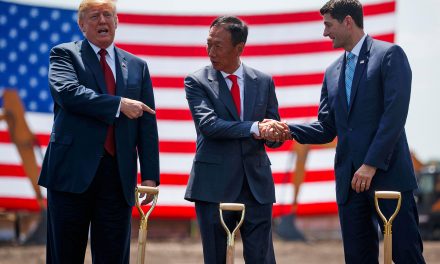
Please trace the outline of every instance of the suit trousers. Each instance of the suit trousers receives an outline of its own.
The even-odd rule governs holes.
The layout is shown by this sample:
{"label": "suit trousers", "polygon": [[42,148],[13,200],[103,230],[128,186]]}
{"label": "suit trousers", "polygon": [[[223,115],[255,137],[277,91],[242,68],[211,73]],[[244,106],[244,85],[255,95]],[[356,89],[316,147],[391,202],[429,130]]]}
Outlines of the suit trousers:
{"label": "suit trousers", "polygon": [[[348,200],[345,204],[338,206],[343,240],[345,260],[346,264],[369,264],[378,263],[379,251],[379,235],[380,229],[383,233],[383,223],[376,211],[374,201],[374,192],[368,192],[357,193],[350,188]],[[425,263],[422,253],[423,251],[423,246],[418,227],[418,214],[417,209],[412,191],[401,192],[402,197],[401,208],[392,225],[392,258],[395,264],[420,264]],[[397,204],[397,200],[380,199],[379,203],[381,211],[388,219],[395,210]]]}
{"label": "suit trousers", "polygon": [[116,159],[105,152],[95,177],[87,190],[83,193],[77,193],[61,192],[48,189],[48,218],[47,263],[79,264],[84,262],[85,254],[90,226],[90,241],[93,263],[129,263],[131,219],[131,207],[126,203],[121,186]]}
{"label": "suit trousers", "polygon": [[[241,203],[245,203],[245,216],[243,224],[240,229],[240,233],[243,244],[243,251],[245,263],[262,264],[271,264],[276,263],[273,246],[272,235],[272,204],[259,204],[255,199],[250,191],[248,183],[244,180],[241,193],[235,202]],[[220,222],[219,204],[210,202],[196,201],[195,205],[197,217],[202,239],[204,260],[204,264],[224,264],[226,261],[227,236],[225,231]],[[223,217],[224,221],[231,231],[235,228],[241,216],[241,212],[223,211]]]}

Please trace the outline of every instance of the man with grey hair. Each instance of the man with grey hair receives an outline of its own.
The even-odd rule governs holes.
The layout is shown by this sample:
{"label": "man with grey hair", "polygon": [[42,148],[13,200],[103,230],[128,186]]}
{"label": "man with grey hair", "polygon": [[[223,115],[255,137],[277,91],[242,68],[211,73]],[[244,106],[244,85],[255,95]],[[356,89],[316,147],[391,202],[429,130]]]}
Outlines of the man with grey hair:
{"label": "man with grey hair", "polygon": [[[155,186],[159,184],[159,160],[157,127],[154,109],[154,100],[152,86],[147,65],[144,61],[114,46],[115,33],[118,22],[115,5],[112,0],[83,0],[78,8],[78,24],[85,37],[82,41],[61,44],[53,48],[50,53],[49,76],[50,89],[54,102],[54,122],[47,151],[42,166],[39,184],[47,188],[48,214],[47,263],[83,263],[90,229],[90,238],[93,263],[129,263],[130,247],[131,212],[134,201],[134,191],[137,181],[137,159],[139,154],[142,185]],[[151,197],[147,197],[143,204],[150,202]]]}

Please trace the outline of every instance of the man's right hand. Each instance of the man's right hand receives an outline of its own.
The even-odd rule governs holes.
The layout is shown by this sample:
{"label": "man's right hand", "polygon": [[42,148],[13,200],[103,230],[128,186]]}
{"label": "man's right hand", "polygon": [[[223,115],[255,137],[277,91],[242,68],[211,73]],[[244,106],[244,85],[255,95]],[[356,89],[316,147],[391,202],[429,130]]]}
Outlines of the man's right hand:
{"label": "man's right hand", "polygon": [[259,122],[259,127],[260,137],[270,141],[280,142],[284,142],[286,140],[290,140],[292,139],[289,128],[285,122],[281,122],[276,120],[266,119],[262,120],[264,121]]}
{"label": "man's right hand", "polygon": [[155,114],[155,111],[143,103],[142,102],[126,98],[122,98],[121,101],[121,106],[120,111],[128,117],[128,118],[133,119],[138,118],[142,116],[144,112],[147,112],[151,114]]}

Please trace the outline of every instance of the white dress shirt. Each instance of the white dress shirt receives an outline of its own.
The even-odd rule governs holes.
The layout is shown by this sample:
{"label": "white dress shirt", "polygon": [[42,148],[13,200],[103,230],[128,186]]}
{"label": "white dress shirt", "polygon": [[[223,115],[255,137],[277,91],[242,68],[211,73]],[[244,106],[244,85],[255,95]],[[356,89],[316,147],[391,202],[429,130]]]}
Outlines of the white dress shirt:
{"label": "white dress shirt", "polygon": [[[354,60],[354,65],[357,65],[357,61],[359,57],[360,52],[364,41],[367,35],[365,33],[363,36],[358,42],[352,50],[351,53],[355,55]],[[345,52],[346,57],[347,59],[348,53],[348,52]]]}
{"label": "white dress shirt", "polygon": [[[240,96],[241,111],[240,112],[240,120],[243,121],[244,113],[244,80],[243,65],[241,62],[239,68],[231,75],[236,75],[239,88]],[[221,73],[229,89],[230,90],[231,90],[233,82],[227,77],[231,74],[229,74],[222,71],[221,72]],[[254,122],[251,127],[250,132],[258,136],[260,135],[258,126],[258,122]]]}
{"label": "white dress shirt", "polygon": [[[113,43],[108,47],[106,49],[107,53],[105,57],[106,59],[106,61],[110,68],[112,72],[115,81],[116,83],[116,60],[115,56],[116,56],[114,47],[114,43]],[[98,58],[98,60],[100,60],[100,56],[99,52],[101,49],[89,41],[88,41]],[[116,117],[119,117],[120,113],[121,104],[121,100],[116,114]]]}

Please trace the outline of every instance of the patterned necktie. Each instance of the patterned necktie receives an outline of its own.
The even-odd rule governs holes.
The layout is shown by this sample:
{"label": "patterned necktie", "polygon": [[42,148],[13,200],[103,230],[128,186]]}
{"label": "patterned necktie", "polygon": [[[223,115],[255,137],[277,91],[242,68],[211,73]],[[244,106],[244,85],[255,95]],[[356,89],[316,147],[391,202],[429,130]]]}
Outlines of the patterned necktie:
{"label": "patterned necktie", "polygon": [[354,53],[349,52],[346,59],[345,76],[345,84],[347,99],[347,104],[348,106],[350,102],[351,90],[353,79],[355,68],[355,60],[354,60],[356,55],[352,54]]}
{"label": "patterned necktie", "polygon": [[241,106],[240,91],[237,80],[237,76],[235,75],[230,75],[226,77],[229,78],[232,82],[231,92],[238,115],[239,116],[240,116],[241,110]]}
{"label": "patterned necktie", "polygon": [[[115,88],[116,90],[115,80],[111,69],[107,63],[105,58],[107,53],[106,49],[102,49],[98,52],[100,56],[100,63],[103,71],[108,94],[113,95],[115,95]],[[114,133],[114,129],[113,125],[108,126],[108,130],[104,147],[107,152],[113,156],[115,156],[115,150]]]}

